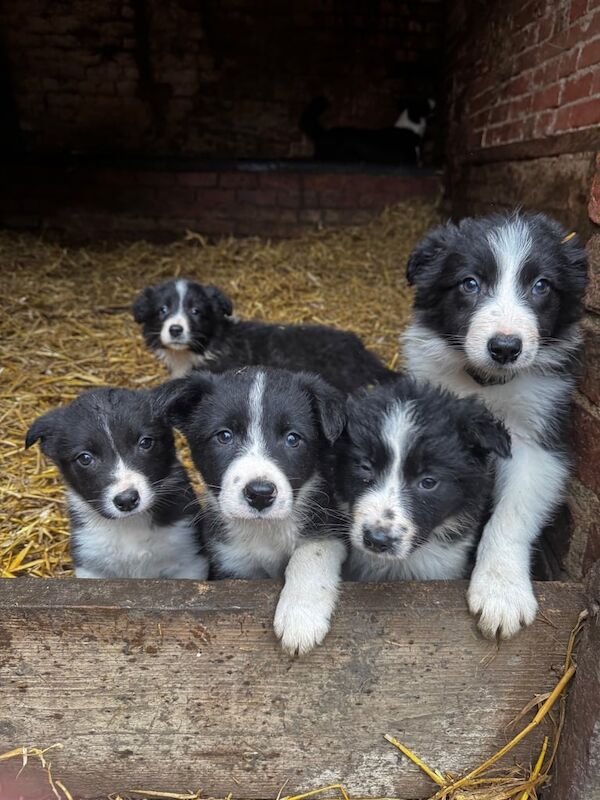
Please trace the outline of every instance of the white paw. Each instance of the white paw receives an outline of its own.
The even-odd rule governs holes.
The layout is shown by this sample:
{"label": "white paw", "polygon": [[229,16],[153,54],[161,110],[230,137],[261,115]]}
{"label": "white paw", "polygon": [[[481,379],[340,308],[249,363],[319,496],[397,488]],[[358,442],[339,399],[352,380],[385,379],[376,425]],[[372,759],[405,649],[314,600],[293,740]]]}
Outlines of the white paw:
{"label": "white paw", "polygon": [[530,625],[534,621],[538,606],[529,575],[517,569],[514,573],[504,570],[476,566],[470,581],[467,598],[470,611],[475,615],[479,615],[478,625],[482,633],[487,637],[492,638],[498,635],[505,639],[512,637],[524,626]]}
{"label": "white paw", "polygon": [[323,641],[329,630],[331,610],[305,596],[300,597],[292,592],[287,592],[284,587],[277,606],[274,621],[275,634],[281,641],[282,648],[289,654],[303,654],[307,653]]}

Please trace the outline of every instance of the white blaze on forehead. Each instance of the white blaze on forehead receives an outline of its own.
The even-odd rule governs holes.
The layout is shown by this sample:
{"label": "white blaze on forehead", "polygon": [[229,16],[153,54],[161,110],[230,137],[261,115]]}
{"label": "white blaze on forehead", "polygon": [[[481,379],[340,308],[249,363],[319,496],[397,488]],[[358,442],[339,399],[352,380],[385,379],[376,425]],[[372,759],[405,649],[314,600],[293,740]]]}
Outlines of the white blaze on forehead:
{"label": "white blaze on forehead", "polygon": [[266,377],[264,372],[258,372],[253,382],[250,387],[248,400],[249,406],[248,449],[251,452],[264,454],[266,447],[262,426],[263,418],[263,409]]}
{"label": "white blaze on forehead", "polygon": [[154,496],[152,488],[146,476],[130,467],[119,457],[112,476],[112,481],[104,491],[104,503],[105,509],[109,515],[117,517],[128,515],[118,510],[113,501],[116,496],[130,489],[134,489],[138,492],[140,499],[139,505],[135,508],[135,513],[140,513],[147,510],[151,506]]}
{"label": "white blaze on forehead", "polygon": [[489,287],[487,297],[482,295],[479,307],[472,316],[465,340],[465,351],[470,362],[476,367],[484,369],[497,367],[488,350],[488,341],[499,334],[519,337],[522,343],[522,352],[514,367],[521,368],[530,365],[536,356],[539,344],[539,331],[536,317],[519,284],[519,274],[533,248],[533,242],[528,226],[524,220],[514,219],[492,230],[486,237],[497,266],[497,278],[495,286]]}
{"label": "white blaze on forehead", "polygon": [[[283,519],[292,514],[294,503],[293,491],[288,478],[276,461],[269,456],[263,428],[264,418],[264,404],[266,377],[264,372],[258,372],[250,386],[248,398],[248,425],[245,444],[240,454],[231,463],[223,476],[219,498],[219,505],[222,512],[227,518],[259,519]],[[251,507],[245,498],[244,489],[247,484],[258,479],[271,482],[276,486],[276,495],[273,504],[260,513]]]}
{"label": "white blaze on forehead", "polygon": [[375,484],[364,492],[354,507],[351,539],[357,546],[362,547],[363,533],[363,526],[389,530],[392,537],[397,540],[395,556],[402,558],[409,554],[412,542],[417,532],[411,517],[411,512],[402,477],[402,468],[412,441],[416,426],[411,402],[399,403],[383,417],[382,428],[382,438],[391,457],[384,471]]}
{"label": "white blaze on forehead", "polygon": [[[173,313],[168,316],[163,323],[160,336],[161,342],[164,346],[179,349],[187,347],[189,340],[190,329],[188,317],[184,309],[184,302],[188,284],[185,279],[178,279],[175,284],[177,295],[177,306]],[[169,330],[172,325],[178,325],[182,327],[183,331],[180,336],[173,338]]]}

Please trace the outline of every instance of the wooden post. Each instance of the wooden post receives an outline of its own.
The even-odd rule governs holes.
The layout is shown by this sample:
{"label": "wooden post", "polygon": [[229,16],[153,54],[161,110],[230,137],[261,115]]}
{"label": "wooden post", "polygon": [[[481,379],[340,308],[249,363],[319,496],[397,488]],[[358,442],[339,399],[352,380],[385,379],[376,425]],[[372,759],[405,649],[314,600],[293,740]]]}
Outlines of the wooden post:
{"label": "wooden post", "polygon": [[567,704],[567,715],[551,788],[548,792],[548,800],[600,800],[600,560],[590,571],[586,583],[589,616],[587,624],[577,651],[577,671]]}
{"label": "wooden post", "polygon": [[[0,581],[0,752],[22,745],[46,747],[61,742],[65,748],[52,754],[53,771],[79,800],[138,788],[180,792],[201,788],[204,797],[225,797],[230,791],[238,800],[275,798],[284,785],[285,795],[341,781],[353,797],[425,797],[434,791],[429,779],[382,738],[386,732],[396,737],[436,769],[458,772],[476,766],[511,738],[510,722],[533,697],[554,687],[560,675],[568,636],[584,603],[580,586],[548,583],[536,584],[541,612],[534,626],[499,647],[481,638],[465,606],[466,583],[347,584],[343,588],[333,628],[324,645],[302,659],[284,656],[271,630],[279,586],[269,582],[223,582],[219,583],[21,579]],[[550,729],[544,724],[523,742],[512,757],[526,764],[536,759],[542,735]],[[15,777],[21,762],[6,762],[0,772],[0,781]]]}

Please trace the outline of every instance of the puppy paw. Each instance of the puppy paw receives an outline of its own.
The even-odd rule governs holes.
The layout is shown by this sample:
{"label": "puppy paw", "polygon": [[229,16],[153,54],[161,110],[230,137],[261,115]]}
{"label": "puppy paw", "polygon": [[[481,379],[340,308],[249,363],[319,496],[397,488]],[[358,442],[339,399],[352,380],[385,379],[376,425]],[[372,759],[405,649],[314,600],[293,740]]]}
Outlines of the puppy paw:
{"label": "puppy paw", "polygon": [[476,567],[472,576],[467,595],[469,610],[475,615],[479,615],[478,625],[483,635],[489,638],[500,637],[506,639],[511,638],[524,626],[530,625],[534,621],[538,606],[528,574],[521,574],[485,567]]}
{"label": "puppy paw", "polygon": [[292,592],[286,592],[284,587],[277,606],[274,621],[274,629],[276,636],[280,639],[283,650],[291,655],[298,654],[302,655],[307,653],[323,641],[330,628],[330,610],[306,597],[300,597]]}

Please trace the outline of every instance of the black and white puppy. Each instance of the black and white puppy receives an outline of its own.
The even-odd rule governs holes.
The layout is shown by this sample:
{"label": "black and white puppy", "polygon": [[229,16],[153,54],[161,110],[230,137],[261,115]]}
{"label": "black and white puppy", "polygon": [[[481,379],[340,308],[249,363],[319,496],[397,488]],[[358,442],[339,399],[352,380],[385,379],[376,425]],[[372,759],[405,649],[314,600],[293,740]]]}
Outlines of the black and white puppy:
{"label": "black and white puppy", "polygon": [[512,460],[500,463],[495,489],[494,511],[482,535],[468,593],[469,605],[485,635],[509,637],[534,620],[537,607],[530,576],[532,544],[563,501],[569,471],[567,435],[570,401],[576,380],[581,338],[579,327],[587,272],[586,255],[576,237],[542,214],[513,213],[449,223],[431,232],[417,247],[408,261],[407,280],[416,287],[413,320],[402,339],[408,368],[415,376],[433,381],[461,395],[477,393],[493,413],[503,420],[512,437]]}
{"label": "black and white puppy", "polygon": [[388,370],[354,333],[316,325],[276,325],[253,320],[240,320],[232,316],[233,308],[231,300],[216,287],[204,286],[189,280],[180,279],[144,289],[133,304],[134,319],[142,325],[146,343],[167,365],[172,377],[181,377],[202,366],[214,372],[251,365],[275,367],[317,373],[335,387],[346,393],[365,384],[384,381],[395,374]]}
{"label": "black and white puppy", "polygon": [[275,630],[287,651],[305,653],[322,640],[327,633],[335,602],[346,545],[332,534],[330,488],[328,460],[332,443],[339,437],[344,425],[343,397],[317,376],[265,368],[246,368],[217,375],[202,371],[158,389],[175,425],[183,432],[189,443],[193,460],[206,485],[204,522],[213,573],[216,578],[286,578],[275,616]]}
{"label": "black and white puppy", "polygon": [[337,476],[339,496],[349,515],[350,554],[346,567],[347,577],[354,580],[432,580],[465,578],[469,574],[476,544],[490,509],[496,456],[507,458],[510,454],[510,438],[502,423],[498,422],[481,402],[471,398],[460,399],[450,393],[403,375],[395,383],[357,392],[347,401],[347,427],[337,446]]}
{"label": "black and white puppy", "polygon": [[420,162],[422,141],[426,131],[427,123],[435,108],[435,101],[431,99],[414,100],[401,103],[401,113],[394,126],[374,129],[351,127],[340,127],[326,128],[322,125],[320,117],[331,106],[325,97],[316,97],[309,104],[301,115],[299,126],[303,133],[310,138],[314,146],[314,158],[321,161],[368,162],[415,165]]}
{"label": "black and white puppy", "polygon": [[150,392],[104,388],[85,392],[67,406],[55,409],[39,417],[26,433],[26,448],[40,440],[42,450],[59,468],[67,486],[67,500],[71,523],[71,552],[77,578],[189,578],[204,580],[208,575],[208,560],[203,551],[196,499],[186,472],[177,459],[171,427],[162,417],[161,408]]}

